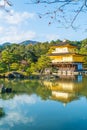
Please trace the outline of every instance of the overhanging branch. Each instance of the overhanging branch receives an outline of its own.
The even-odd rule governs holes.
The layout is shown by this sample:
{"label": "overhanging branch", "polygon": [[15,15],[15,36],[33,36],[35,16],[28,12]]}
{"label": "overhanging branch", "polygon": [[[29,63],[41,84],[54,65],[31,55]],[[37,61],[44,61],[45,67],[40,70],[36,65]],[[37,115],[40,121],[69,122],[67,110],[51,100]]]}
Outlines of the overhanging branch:
{"label": "overhanging branch", "polygon": [[[72,17],[73,17],[71,21],[70,19],[70,23],[69,26],[73,27],[74,24],[76,20],[80,13],[84,11],[86,8],[87,10],[87,0],[31,0],[31,5],[32,4],[37,4],[35,5],[40,4],[47,4],[48,6],[52,4],[55,4],[56,2],[57,10],[55,6],[53,11],[49,9],[50,10],[41,14],[41,12],[39,16],[41,18],[44,16],[48,15],[52,21],[53,20],[57,20],[56,21],[61,23],[62,20],[65,20],[62,22],[68,21],[66,19],[68,18],[65,16],[71,12],[66,11],[69,9],[72,13],[73,12],[72,8],[70,9],[71,4],[73,7],[75,11],[74,12]],[[51,21],[49,22],[51,25]],[[26,3],[29,4],[30,4],[30,3]],[[74,8],[75,7],[76,5],[76,8]]]}

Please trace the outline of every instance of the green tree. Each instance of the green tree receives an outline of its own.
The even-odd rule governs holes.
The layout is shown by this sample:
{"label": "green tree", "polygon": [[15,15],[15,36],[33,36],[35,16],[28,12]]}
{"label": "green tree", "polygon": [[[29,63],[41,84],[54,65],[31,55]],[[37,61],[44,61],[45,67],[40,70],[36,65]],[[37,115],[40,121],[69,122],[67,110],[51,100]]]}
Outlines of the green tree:
{"label": "green tree", "polygon": [[1,61],[0,62],[0,73],[2,73],[6,71],[7,69],[6,64]]}
{"label": "green tree", "polygon": [[35,44],[33,48],[35,48],[33,50],[35,54],[38,58],[42,55],[44,55],[48,52],[50,45],[48,42],[40,43],[40,42],[36,44]]}
{"label": "green tree", "polygon": [[10,71],[10,65],[13,61],[13,54],[11,53],[7,50],[3,50],[1,54],[1,58],[2,62],[6,64],[7,66],[8,71]]}
{"label": "green tree", "polygon": [[85,40],[81,41],[81,47],[79,52],[80,54],[84,54],[84,59],[85,63],[84,61],[84,67],[87,67],[87,39],[83,39]]}
{"label": "green tree", "polygon": [[27,74],[31,74],[35,72],[36,72],[37,68],[36,64],[35,63],[31,63],[31,66],[26,69]]}
{"label": "green tree", "polygon": [[14,71],[17,71],[19,67],[19,64],[17,63],[13,63],[10,65],[10,69]]}
{"label": "green tree", "polygon": [[50,66],[51,61],[50,58],[47,56],[43,55],[38,59],[37,66],[37,67],[40,73],[42,74],[44,72],[45,68],[51,67]]}

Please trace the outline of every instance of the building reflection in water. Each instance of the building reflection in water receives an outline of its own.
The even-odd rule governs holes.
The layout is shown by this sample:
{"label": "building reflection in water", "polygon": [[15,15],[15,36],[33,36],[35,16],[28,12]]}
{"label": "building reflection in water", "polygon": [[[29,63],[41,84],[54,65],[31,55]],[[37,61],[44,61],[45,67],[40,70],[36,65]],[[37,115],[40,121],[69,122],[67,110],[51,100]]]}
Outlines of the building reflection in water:
{"label": "building reflection in water", "polygon": [[65,76],[67,77],[61,77],[57,80],[53,81],[47,81],[49,80],[45,81],[47,80],[44,81],[44,85],[49,89],[51,90],[51,94],[50,99],[53,100],[59,101],[63,103],[64,105],[64,106],[68,103],[79,98],[78,94],[79,90],[80,92],[84,86],[83,87],[82,80],[82,75],[78,75],[78,76],[69,77]]}

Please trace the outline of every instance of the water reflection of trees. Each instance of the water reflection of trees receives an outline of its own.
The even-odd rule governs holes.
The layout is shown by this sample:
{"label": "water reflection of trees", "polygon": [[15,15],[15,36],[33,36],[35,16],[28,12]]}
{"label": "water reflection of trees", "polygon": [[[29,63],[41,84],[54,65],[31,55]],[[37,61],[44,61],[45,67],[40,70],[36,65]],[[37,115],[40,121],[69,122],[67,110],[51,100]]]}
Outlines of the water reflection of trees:
{"label": "water reflection of trees", "polygon": [[48,99],[51,91],[40,82],[41,81],[35,80],[18,80],[14,79],[16,80],[10,80],[6,79],[3,81],[4,80],[0,80],[0,84],[2,84],[3,83],[5,87],[9,87],[7,88],[11,87],[12,89],[12,93],[8,93],[0,94],[0,98],[3,98],[5,100],[12,98],[16,95],[25,94],[32,95],[33,94],[37,94],[35,95],[39,96],[44,100]]}
{"label": "water reflection of trees", "polygon": [[0,118],[5,116],[5,113],[4,108],[0,107]]}
{"label": "water reflection of trees", "polygon": [[0,98],[5,99],[3,100],[7,100],[14,97],[16,95],[28,94],[29,95],[35,94],[40,97],[42,98],[40,99],[47,100],[47,99],[59,101],[65,103],[72,102],[70,101],[77,100],[80,96],[84,96],[87,97],[87,80],[86,82],[87,77],[86,76],[81,80],[79,80],[80,78],[79,79],[77,77],[73,80],[67,79],[62,79],[62,78],[55,80],[41,80],[43,81],[37,80],[16,80],[18,79],[13,80],[3,79],[5,80],[1,79],[0,82],[1,85],[3,83],[5,87],[11,87],[12,89],[12,93],[8,93],[0,94]]}

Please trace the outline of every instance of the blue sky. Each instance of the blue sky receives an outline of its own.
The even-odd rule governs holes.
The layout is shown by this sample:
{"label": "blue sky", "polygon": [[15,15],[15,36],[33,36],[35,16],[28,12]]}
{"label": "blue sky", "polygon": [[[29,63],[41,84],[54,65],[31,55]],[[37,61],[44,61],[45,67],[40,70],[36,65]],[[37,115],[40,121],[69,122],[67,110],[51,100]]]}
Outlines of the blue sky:
{"label": "blue sky", "polygon": [[[87,38],[87,32],[85,32],[85,30],[87,26],[86,24],[87,20],[87,15],[83,13],[80,14],[75,22],[75,25],[81,28],[75,30],[71,28],[71,27],[67,29],[63,27],[61,29],[58,25],[60,24],[56,22],[52,23],[54,24],[48,25],[48,24],[50,20],[48,17],[42,18],[41,19],[38,17],[38,13],[42,13],[47,10],[52,10],[54,6],[56,7],[57,5],[50,5],[46,7],[45,8],[43,4],[40,5],[24,4],[30,0],[11,0],[13,4],[13,6],[9,8],[10,12],[11,13],[6,13],[5,11],[1,9],[0,12],[0,44],[4,43],[5,42],[10,42],[17,43],[21,42],[25,40],[30,40],[43,41],[41,42],[55,40],[59,39],[64,40],[64,39],[73,40],[82,40],[86,38]],[[69,7],[69,9],[67,12],[71,9]],[[21,1],[21,5],[20,3]],[[73,15],[72,16],[73,18]]]}

